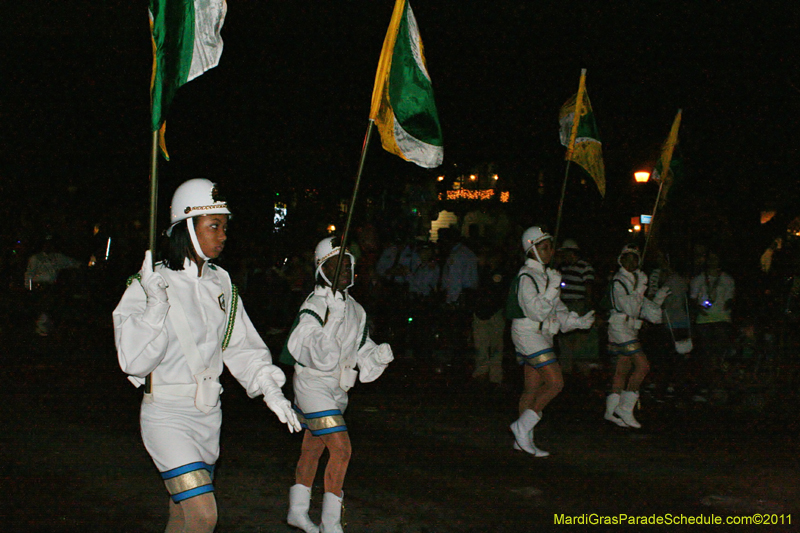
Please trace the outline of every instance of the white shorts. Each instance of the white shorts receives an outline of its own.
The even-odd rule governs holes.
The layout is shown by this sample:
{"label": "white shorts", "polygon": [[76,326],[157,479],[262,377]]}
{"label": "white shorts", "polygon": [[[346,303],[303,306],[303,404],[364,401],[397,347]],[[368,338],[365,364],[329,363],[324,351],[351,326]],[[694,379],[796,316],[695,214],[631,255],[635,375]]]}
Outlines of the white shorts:
{"label": "white shorts", "polygon": [[158,399],[153,403],[143,403],[140,412],[140,421],[142,437],[145,447],[159,470],[170,494],[176,503],[197,495],[214,491],[212,483],[214,466],[219,456],[219,443],[222,414],[219,405],[207,414],[200,411],[195,407],[193,398],[175,397],[169,402]]}
{"label": "white shorts", "polygon": [[321,375],[317,372],[296,365],[293,381],[294,393],[294,408],[303,427],[311,431],[312,435],[317,436],[348,430],[343,417],[348,404],[348,395],[339,385],[338,377],[331,375]]}

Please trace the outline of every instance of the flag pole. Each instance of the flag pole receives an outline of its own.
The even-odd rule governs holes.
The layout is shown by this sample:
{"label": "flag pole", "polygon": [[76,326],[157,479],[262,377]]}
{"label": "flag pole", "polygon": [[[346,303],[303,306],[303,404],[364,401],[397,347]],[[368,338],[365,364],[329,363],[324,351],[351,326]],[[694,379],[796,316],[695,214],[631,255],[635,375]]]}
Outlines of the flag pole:
{"label": "flag pole", "polygon": [[149,231],[149,249],[151,252],[154,263],[155,261],[157,208],[158,186],[157,168],[158,146],[158,141],[159,131],[155,130],[152,134],[150,165],[150,208]]}
{"label": "flag pole", "polygon": [[370,118],[362,147],[361,156],[355,183],[348,210],[347,218],[341,242],[341,246],[333,281],[332,288],[333,293],[335,294],[342,266],[349,235],[356,201],[365,162],[365,160],[374,124],[374,119]]}
{"label": "flag pole", "polygon": [[569,171],[582,112],[582,102],[585,91],[585,80],[587,69],[583,68],[581,72],[578,91],[576,95],[575,107],[573,113],[573,120],[569,142],[567,146],[567,151],[566,155],[567,163],[562,188],[557,216],[556,227],[554,234],[554,246],[558,246],[558,238],[562,216],[563,208],[567,185]]}
{"label": "flag pole", "polygon": [[556,225],[553,239],[554,239],[553,245],[557,247],[559,233],[562,216],[563,207],[565,196],[571,160],[568,160],[567,162],[564,179],[563,181],[561,195],[558,209]]}
{"label": "flag pole", "polygon": [[682,109],[679,109],[673,122],[667,141],[665,142],[660,161],[662,165],[661,171],[662,175],[659,181],[659,189],[655,205],[651,216],[650,227],[645,240],[645,245],[642,254],[642,263],[643,263],[651,235],[655,230],[656,214],[660,204],[660,200],[664,183],[670,178],[671,165],[674,148],[677,143],[678,131],[680,125],[682,113]]}
{"label": "flag pole", "polygon": [[664,176],[660,181],[656,201],[651,216],[650,225],[650,229],[647,233],[644,246],[642,251],[641,258],[641,263],[644,264],[644,259],[646,255],[650,238],[655,230],[656,215],[662,192],[663,186],[666,176]]}
{"label": "flag pole", "polygon": [[[150,205],[149,228],[149,237],[148,248],[151,252],[152,268],[156,261],[155,249],[156,247],[156,232],[158,185],[157,169],[159,136],[159,131],[157,128],[152,134],[150,165]],[[152,394],[152,374],[148,374],[145,379],[144,394]]]}

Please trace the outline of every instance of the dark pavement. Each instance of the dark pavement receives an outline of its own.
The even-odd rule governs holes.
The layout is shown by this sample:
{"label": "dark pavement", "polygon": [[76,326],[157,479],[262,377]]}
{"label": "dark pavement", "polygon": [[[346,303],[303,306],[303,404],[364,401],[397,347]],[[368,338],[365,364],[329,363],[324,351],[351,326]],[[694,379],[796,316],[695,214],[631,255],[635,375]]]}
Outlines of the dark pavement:
{"label": "dark pavement", "polygon": [[[536,432],[536,443],[553,454],[542,460],[512,450],[508,425],[515,417],[522,372],[507,360],[507,386],[500,390],[469,383],[468,361],[437,374],[427,361],[398,358],[379,381],[354,388],[346,416],[355,450],[345,486],[345,531],[410,532],[594,530],[699,531],[796,530],[800,516],[797,395],[791,376],[773,380],[770,386],[744,389],[721,405],[671,402],[645,395],[637,416],[645,427],[639,431],[620,429],[603,421],[604,393],[573,380],[547,410]],[[2,311],[3,430],[0,439],[0,530],[11,532],[65,532],[80,531],[161,532],[166,522],[167,495],[140,441],[137,416],[140,396],[117,367],[110,313],[115,295],[106,298],[73,302],[76,319],[63,318],[54,334],[43,339],[33,333],[33,317],[21,311],[19,298],[6,299]],[[215,482],[220,512],[218,532],[284,532],[287,494],[302,439],[287,432],[260,399],[250,400],[227,373],[224,377],[222,449]],[[600,516],[691,517],[752,517],[758,512],[778,521],[778,526],[600,525],[592,527],[555,524],[556,515],[577,516],[587,513]],[[312,518],[318,519],[322,488],[319,471],[312,504]]]}

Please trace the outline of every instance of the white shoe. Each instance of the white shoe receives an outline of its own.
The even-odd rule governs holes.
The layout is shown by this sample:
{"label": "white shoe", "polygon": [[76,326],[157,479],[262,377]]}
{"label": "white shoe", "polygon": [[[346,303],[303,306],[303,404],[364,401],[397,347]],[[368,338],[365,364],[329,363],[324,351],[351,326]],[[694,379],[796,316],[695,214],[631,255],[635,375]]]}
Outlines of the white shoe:
{"label": "white shoe", "polygon": [[319,527],[313,523],[308,514],[310,506],[311,488],[300,484],[296,484],[290,488],[289,498],[290,500],[290,506],[286,521],[289,525],[300,529],[306,533],[319,533]]}
{"label": "white shoe", "polygon": [[636,420],[633,414],[633,410],[639,398],[639,393],[632,391],[621,391],[619,404],[613,413],[624,421],[624,423],[633,428],[641,428],[641,424]]}
{"label": "white shoe", "polygon": [[622,419],[615,415],[615,411],[620,403],[620,395],[617,393],[612,393],[607,396],[606,403],[606,409],[604,417],[607,420],[621,427],[629,427]]}
{"label": "white shoe", "polygon": [[326,492],[323,497],[322,519],[319,530],[320,533],[344,533],[341,525],[342,507],[342,503],[343,497],[339,497],[332,493]]}

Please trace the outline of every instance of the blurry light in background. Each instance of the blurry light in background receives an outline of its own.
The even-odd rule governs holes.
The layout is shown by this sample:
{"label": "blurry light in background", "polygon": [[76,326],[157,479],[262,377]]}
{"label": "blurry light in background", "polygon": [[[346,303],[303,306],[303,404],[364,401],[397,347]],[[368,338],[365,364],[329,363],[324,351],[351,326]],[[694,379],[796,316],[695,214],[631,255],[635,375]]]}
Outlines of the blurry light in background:
{"label": "blurry light in background", "polygon": [[444,181],[444,176],[438,176],[437,179],[437,181]]}
{"label": "blurry light in background", "polygon": [[646,171],[638,171],[634,173],[635,182],[640,183],[645,183],[649,180],[650,176],[650,172]]}
{"label": "blurry light in background", "polygon": [[332,224],[331,224],[327,227],[327,231],[330,233],[332,233],[336,231],[336,226]]}

